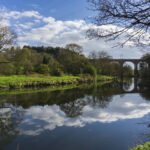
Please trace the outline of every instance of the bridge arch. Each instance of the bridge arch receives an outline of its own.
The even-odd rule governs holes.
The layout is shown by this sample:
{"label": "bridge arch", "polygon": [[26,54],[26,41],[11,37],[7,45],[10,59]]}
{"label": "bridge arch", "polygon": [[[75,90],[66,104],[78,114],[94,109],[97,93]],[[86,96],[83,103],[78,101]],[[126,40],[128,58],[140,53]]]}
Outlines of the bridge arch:
{"label": "bridge arch", "polygon": [[131,82],[124,83],[122,80],[122,88],[123,92],[128,93],[135,93],[139,91],[138,81],[139,83],[138,78],[133,78],[130,80]]}
{"label": "bridge arch", "polygon": [[130,62],[133,63],[134,67],[134,76],[138,76],[139,75],[138,72],[138,64],[141,62],[146,62],[144,60],[140,59],[112,59],[109,61],[114,62],[118,62],[120,65],[122,69],[121,74],[123,77],[123,67],[126,62]]}
{"label": "bridge arch", "polygon": [[[134,76],[135,64],[131,61],[125,61],[122,65],[121,67],[123,67],[123,71],[124,71],[125,66],[126,67],[130,67],[132,70],[131,74],[128,75]],[[126,72],[123,72],[123,73],[124,76],[127,75]]]}

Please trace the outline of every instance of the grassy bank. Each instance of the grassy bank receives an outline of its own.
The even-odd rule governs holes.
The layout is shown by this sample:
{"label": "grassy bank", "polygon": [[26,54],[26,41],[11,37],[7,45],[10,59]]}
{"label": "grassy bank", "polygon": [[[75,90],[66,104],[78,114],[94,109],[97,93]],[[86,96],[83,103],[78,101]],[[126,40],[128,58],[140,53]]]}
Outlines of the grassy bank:
{"label": "grassy bank", "polygon": [[106,80],[108,81],[99,82],[96,84],[93,84],[92,82],[90,83],[76,84],[72,84],[60,86],[54,86],[38,88],[26,88],[14,89],[10,90],[12,89],[5,90],[7,89],[1,89],[0,92],[0,96],[5,95],[15,95],[26,94],[41,93],[46,92],[61,91],[69,90],[77,88],[84,89],[94,88],[95,86],[96,85],[96,87],[102,87],[104,85],[108,84],[112,82],[111,80]]}
{"label": "grassy bank", "polygon": [[[18,89],[22,88],[39,87],[44,87],[56,85],[64,85],[75,84],[91,82],[95,80],[95,78],[88,76],[64,76],[58,77],[38,75],[34,75],[30,76],[0,76],[0,88],[3,89]],[[112,77],[106,76],[97,76],[96,80],[101,81],[113,80],[112,79]]]}

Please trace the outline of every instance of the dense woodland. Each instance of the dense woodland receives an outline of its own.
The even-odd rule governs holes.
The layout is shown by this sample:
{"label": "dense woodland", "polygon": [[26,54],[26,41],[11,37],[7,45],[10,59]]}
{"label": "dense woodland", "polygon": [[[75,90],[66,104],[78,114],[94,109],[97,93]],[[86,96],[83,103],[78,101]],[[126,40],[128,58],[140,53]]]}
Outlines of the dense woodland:
{"label": "dense woodland", "polygon": [[[57,47],[56,48],[52,47],[37,47],[25,46],[22,48],[16,48],[12,47],[11,49],[0,52],[0,74],[3,75],[21,75],[40,74],[44,74],[54,76],[61,76],[66,74],[69,75],[78,75],[83,74],[92,75],[92,76],[97,74],[106,75],[113,75],[115,76],[120,75],[121,68],[119,64],[117,63],[113,63],[108,60],[112,57],[107,54],[107,53],[102,51],[97,53],[91,53],[87,58],[86,56],[82,54],[82,47],[76,44],[68,44],[65,48]],[[124,70],[125,75],[132,75],[132,68],[129,66],[124,66]]]}

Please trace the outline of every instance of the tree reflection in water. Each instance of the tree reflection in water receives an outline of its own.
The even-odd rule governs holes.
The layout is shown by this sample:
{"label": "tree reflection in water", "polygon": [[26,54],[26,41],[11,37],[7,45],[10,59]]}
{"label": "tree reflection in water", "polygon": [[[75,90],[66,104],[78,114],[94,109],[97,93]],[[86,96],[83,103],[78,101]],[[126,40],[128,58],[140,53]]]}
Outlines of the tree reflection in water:
{"label": "tree reflection in water", "polygon": [[[123,83],[114,82],[102,86],[98,84],[96,85],[87,85],[71,89],[61,91],[45,92],[28,94],[10,95],[0,96],[0,99],[5,102],[1,103],[1,106],[10,107],[10,111],[1,114],[0,123],[0,148],[6,145],[18,135],[35,136],[39,135],[46,130],[53,130],[57,128],[55,127],[60,127],[64,126],[69,127],[82,127],[87,124],[91,124],[95,122],[105,123],[109,123],[114,122],[120,120],[124,120],[136,118],[141,118],[146,115],[150,113],[150,103],[144,100],[137,94],[124,94],[123,88],[119,88]],[[143,93],[141,95],[146,97],[148,101],[149,97]],[[126,87],[130,88],[129,83]],[[120,98],[120,96],[124,96],[124,98]]]}
{"label": "tree reflection in water", "polygon": [[16,127],[21,123],[22,119],[22,117],[24,113],[20,107],[17,107],[10,104],[4,104],[2,105],[1,103],[0,110],[0,143],[4,143],[2,144],[0,144],[0,149],[2,149],[3,145],[8,144],[6,143],[10,143],[10,141],[14,139],[14,138],[19,132]]}

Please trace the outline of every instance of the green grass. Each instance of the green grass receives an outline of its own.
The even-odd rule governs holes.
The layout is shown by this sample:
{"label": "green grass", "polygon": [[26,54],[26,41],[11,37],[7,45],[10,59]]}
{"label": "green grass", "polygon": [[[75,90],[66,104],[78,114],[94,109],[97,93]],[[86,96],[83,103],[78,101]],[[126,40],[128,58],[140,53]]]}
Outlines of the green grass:
{"label": "green grass", "polygon": [[150,150],[150,142],[147,142],[143,145],[139,145],[131,149],[132,150]]}
{"label": "green grass", "polygon": [[[17,76],[0,76],[0,88],[3,89],[17,89],[31,87],[43,87],[57,85],[65,85],[72,84],[85,83],[90,81],[94,81],[94,79],[92,77],[88,76],[70,76],[72,75],[67,76],[55,77],[51,76],[37,75],[23,76],[25,75],[21,75]],[[111,80],[112,78],[113,77],[105,76],[97,76],[97,80],[100,81],[104,80],[102,81]]]}
{"label": "green grass", "polygon": [[55,77],[45,76],[0,76],[0,88],[15,88],[32,87],[45,86],[64,84],[69,84],[77,82],[77,81],[79,78],[80,77],[72,76]]}

